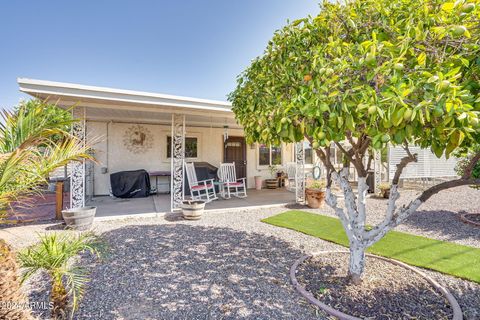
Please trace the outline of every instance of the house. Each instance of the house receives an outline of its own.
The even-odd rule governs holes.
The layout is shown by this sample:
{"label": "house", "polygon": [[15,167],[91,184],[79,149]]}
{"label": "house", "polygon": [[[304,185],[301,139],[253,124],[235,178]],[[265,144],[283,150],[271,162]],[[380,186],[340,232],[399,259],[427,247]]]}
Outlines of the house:
{"label": "house", "polygon": [[[238,177],[247,177],[247,188],[254,188],[256,175],[268,179],[270,175],[268,168],[271,164],[285,170],[285,165],[292,162],[296,164],[296,191],[294,200],[301,203],[304,197],[305,177],[304,172],[320,163],[308,143],[286,144],[277,147],[260,144],[247,144],[241,126],[237,124],[230,103],[226,102],[145,92],[23,78],[19,78],[18,82],[20,90],[34,97],[56,103],[63,108],[73,107],[73,115],[80,121],[73,127],[73,134],[85,141],[93,142],[93,153],[98,162],[94,164],[77,163],[73,165],[71,176],[71,207],[84,206],[87,198],[110,194],[110,173],[139,169],[144,169],[151,172],[166,171],[171,173],[170,186],[163,182],[158,186],[171,191],[170,207],[173,210],[179,207],[183,197],[184,162],[206,162],[217,167],[222,162],[235,162]],[[391,147],[389,161],[382,171],[380,155],[377,154],[376,164],[377,181],[388,180],[388,168],[394,168],[402,151]],[[441,160],[436,175],[443,176],[454,175],[452,161]],[[421,175],[432,175],[425,165],[436,161],[427,154],[416,167],[423,167]],[[333,163],[341,165],[341,156],[338,150],[331,152]],[[416,169],[408,171],[412,177],[418,176]]]}
{"label": "house", "polygon": [[[177,209],[182,198],[183,162],[206,162],[217,167],[222,162],[235,162],[238,176],[247,177],[247,188],[254,188],[254,176],[269,177],[268,165],[282,166],[294,160],[294,146],[285,144],[276,148],[258,144],[246,145],[242,128],[237,124],[229,103],[225,102],[144,92],[22,78],[18,78],[18,82],[20,90],[34,97],[56,103],[63,108],[73,107],[74,117],[81,120],[74,126],[73,133],[84,140],[94,139],[93,153],[98,162],[90,166],[82,163],[73,165],[71,177],[71,206],[84,206],[88,196],[110,195],[110,173],[129,170],[142,169],[149,171],[171,171],[171,186],[166,185],[164,180],[159,185],[159,189],[171,189],[171,209]],[[184,143],[184,152],[177,148]]]}

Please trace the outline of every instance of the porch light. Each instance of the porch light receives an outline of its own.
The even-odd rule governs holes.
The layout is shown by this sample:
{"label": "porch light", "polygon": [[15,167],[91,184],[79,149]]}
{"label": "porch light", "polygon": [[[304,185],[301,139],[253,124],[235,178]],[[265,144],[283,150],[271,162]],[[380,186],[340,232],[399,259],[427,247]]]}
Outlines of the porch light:
{"label": "porch light", "polygon": [[227,139],[228,141],[228,127],[229,129],[228,125],[224,125],[224,141],[225,143]]}

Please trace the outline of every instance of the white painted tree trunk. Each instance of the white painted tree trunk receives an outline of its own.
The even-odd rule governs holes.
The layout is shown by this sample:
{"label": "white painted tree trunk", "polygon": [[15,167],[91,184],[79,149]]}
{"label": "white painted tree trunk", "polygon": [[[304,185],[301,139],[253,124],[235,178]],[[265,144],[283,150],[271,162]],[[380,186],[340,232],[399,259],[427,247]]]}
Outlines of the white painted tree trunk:
{"label": "white painted tree trunk", "polygon": [[366,247],[358,241],[353,241],[350,245],[350,249],[349,272],[349,277],[353,283],[357,284],[361,282],[361,281],[365,266],[365,253]]}
{"label": "white painted tree trunk", "polygon": [[[349,276],[354,283],[360,282],[365,268],[365,250],[383,238],[387,232],[399,225],[413,213],[426,201],[433,195],[443,190],[464,185],[475,184],[480,186],[480,179],[475,179],[471,177],[473,167],[480,159],[480,154],[476,155],[471,161],[465,174],[460,179],[444,182],[434,186],[426,190],[415,199],[408,204],[397,209],[396,202],[400,196],[397,184],[403,169],[409,162],[416,161],[416,155],[412,155],[408,150],[408,146],[406,146],[408,157],[403,158],[396,171],[391,187],[385,216],[383,221],[369,230],[365,230],[367,212],[366,211],[366,202],[368,187],[366,181],[366,177],[358,177],[358,195],[355,194],[350,185],[348,179],[348,168],[344,168],[338,173],[329,161],[329,152],[318,151],[319,156],[329,170],[328,179],[332,179],[328,185],[333,182],[340,187],[344,195],[344,206],[339,206],[337,196],[333,194],[329,186],[326,191],[326,202],[335,212],[342,224],[349,241],[350,247]],[[350,153],[342,150],[350,158]],[[361,172],[366,170],[358,170]]]}
{"label": "white painted tree trunk", "polygon": [[358,196],[354,194],[344,171],[339,174],[335,172],[331,174],[333,181],[342,189],[344,196],[344,208],[338,206],[337,197],[327,188],[326,203],[335,210],[341,221],[349,240],[350,246],[349,276],[354,283],[360,283],[365,267],[365,250],[378,241],[390,230],[402,222],[422,204],[418,197],[407,206],[405,206],[398,210],[395,204],[397,199],[400,197],[397,185],[392,185],[390,193],[385,218],[382,222],[370,230],[365,230],[366,218],[366,200],[368,188],[365,177],[358,177]]}

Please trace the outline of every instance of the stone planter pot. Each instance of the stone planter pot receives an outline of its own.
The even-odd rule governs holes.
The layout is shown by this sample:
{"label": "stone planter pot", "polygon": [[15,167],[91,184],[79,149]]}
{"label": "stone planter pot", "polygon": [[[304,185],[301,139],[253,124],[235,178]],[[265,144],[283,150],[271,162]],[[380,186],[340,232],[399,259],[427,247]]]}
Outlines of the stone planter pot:
{"label": "stone planter pot", "polygon": [[92,207],[87,207],[73,208],[65,210],[62,210],[62,216],[68,228],[79,230],[86,230],[90,229],[93,224],[94,219],[96,212],[96,207],[90,206]]}
{"label": "stone planter pot", "polygon": [[278,180],[276,179],[266,179],[265,181],[267,189],[277,189],[278,185]]}
{"label": "stone planter pot", "polygon": [[262,177],[260,176],[256,176],[254,177],[255,181],[255,189],[257,190],[261,190],[262,188]]}
{"label": "stone planter pot", "polygon": [[307,204],[310,208],[319,208],[323,206],[325,197],[325,192],[320,189],[316,189],[306,188],[305,193]]}
{"label": "stone planter pot", "polygon": [[182,202],[182,210],[183,218],[187,220],[199,220],[201,217],[204,211],[205,205],[205,201],[197,200],[187,200]]}

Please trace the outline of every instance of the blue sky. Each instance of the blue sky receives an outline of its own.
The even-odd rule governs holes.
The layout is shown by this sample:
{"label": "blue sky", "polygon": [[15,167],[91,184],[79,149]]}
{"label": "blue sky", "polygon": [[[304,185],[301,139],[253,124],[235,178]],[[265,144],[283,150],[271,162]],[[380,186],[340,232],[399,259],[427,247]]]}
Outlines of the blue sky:
{"label": "blue sky", "polygon": [[22,77],[148,91],[213,99],[225,100],[227,94],[235,87],[235,78],[249,63],[252,59],[262,53],[274,31],[286,24],[287,19],[291,20],[318,13],[318,1],[306,0],[216,0],[112,1],[32,1],[2,1],[0,5],[0,107],[8,108],[16,104],[24,95],[18,91],[16,77]]}

